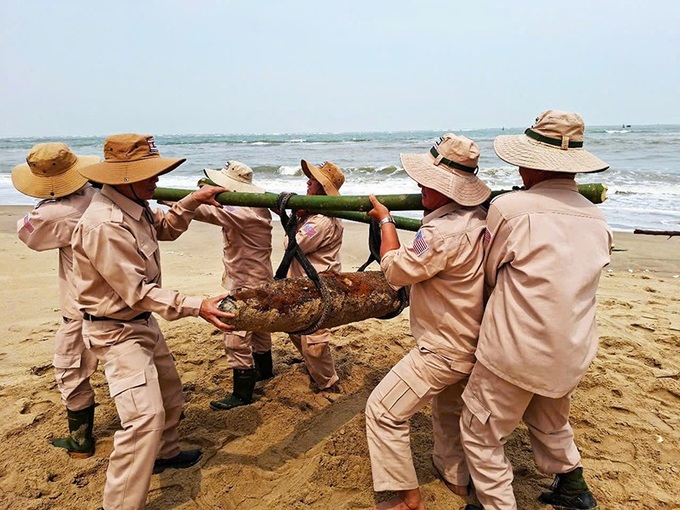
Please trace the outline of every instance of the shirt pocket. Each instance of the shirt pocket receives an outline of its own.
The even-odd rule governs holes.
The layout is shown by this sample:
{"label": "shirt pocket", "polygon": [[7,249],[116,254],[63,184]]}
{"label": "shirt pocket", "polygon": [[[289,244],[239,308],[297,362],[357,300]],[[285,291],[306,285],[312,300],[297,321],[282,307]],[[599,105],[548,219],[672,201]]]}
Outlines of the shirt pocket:
{"label": "shirt pocket", "polygon": [[157,242],[150,238],[146,237],[141,237],[138,242],[139,250],[145,260],[145,271],[148,281],[153,282],[157,282],[160,272],[158,257],[156,254],[159,248]]}
{"label": "shirt pocket", "polygon": [[72,355],[56,354],[53,357],[53,366],[56,368],[62,369],[79,368],[81,364],[81,354]]}

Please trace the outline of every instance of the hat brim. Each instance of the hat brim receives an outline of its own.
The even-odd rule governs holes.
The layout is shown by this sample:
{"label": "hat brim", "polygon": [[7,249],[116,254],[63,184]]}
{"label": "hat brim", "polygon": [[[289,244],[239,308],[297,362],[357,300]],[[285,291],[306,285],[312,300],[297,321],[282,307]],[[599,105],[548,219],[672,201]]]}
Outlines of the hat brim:
{"label": "hat brim", "polygon": [[113,185],[129,184],[142,181],[171,171],[186,161],[186,158],[177,159],[169,158],[154,157],[152,158],[143,159],[132,161],[122,161],[118,162],[106,161],[80,169],[80,174],[89,180],[99,183]]}
{"label": "hat brim", "polygon": [[421,185],[439,192],[463,206],[477,206],[487,201],[491,194],[490,188],[474,174],[453,169],[447,171],[434,164],[432,158],[427,154],[400,154],[402,165],[409,176]]}
{"label": "hat brim", "polygon": [[319,168],[309,163],[305,160],[301,160],[301,166],[304,173],[307,177],[317,180],[322,186],[327,196],[339,196],[340,194],[338,189],[334,185],[323,173]]}
{"label": "hat brim", "polygon": [[265,190],[253,184],[244,183],[234,179],[231,177],[225,174],[220,170],[204,168],[205,175],[216,184],[235,192],[254,193],[265,193]]}
{"label": "hat brim", "polygon": [[89,180],[81,175],[79,170],[100,161],[100,156],[80,156],[76,155],[76,163],[67,170],[60,174],[51,176],[39,176],[34,174],[27,163],[17,165],[12,171],[11,178],[13,184],[17,190],[24,194],[32,197],[41,199],[52,198],[58,198],[69,195],[83,187]]}
{"label": "hat brim", "polygon": [[496,137],[493,144],[494,150],[498,157],[509,164],[530,169],[556,172],[573,173],[584,173],[605,171],[609,165],[584,149],[580,148],[571,148],[566,150],[534,140],[523,134],[521,135],[503,135]]}

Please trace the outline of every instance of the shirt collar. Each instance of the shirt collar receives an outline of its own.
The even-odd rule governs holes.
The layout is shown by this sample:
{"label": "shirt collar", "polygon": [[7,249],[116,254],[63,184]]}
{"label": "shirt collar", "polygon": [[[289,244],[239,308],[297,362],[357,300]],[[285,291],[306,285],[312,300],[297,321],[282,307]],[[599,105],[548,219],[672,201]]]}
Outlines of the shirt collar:
{"label": "shirt collar", "polygon": [[435,210],[423,217],[422,224],[443,216],[449,213],[462,208],[459,204],[455,202],[450,202]]}
{"label": "shirt collar", "polygon": [[112,186],[104,184],[100,193],[108,198],[119,207],[127,214],[136,220],[140,220],[143,214],[143,207],[119,192]]}
{"label": "shirt collar", "polygon": [[531,187],[529,191],[536,189],[563,189],[570,190],[578,192],[578,186],[574,179],[547,179],[536,184]]}

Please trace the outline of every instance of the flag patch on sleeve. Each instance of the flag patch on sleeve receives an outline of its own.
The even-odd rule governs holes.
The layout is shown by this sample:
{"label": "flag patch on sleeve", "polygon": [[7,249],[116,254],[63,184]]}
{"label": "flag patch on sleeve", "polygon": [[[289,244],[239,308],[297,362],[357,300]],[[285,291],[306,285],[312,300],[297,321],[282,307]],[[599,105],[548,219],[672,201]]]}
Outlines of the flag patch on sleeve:
{"label": "flag patch on sleeve", "polygon": [[426,252],[430,248],[426,241],[423,237],[421,231],[418,232],[414,239],[413,238],[412,248],[417,255],[419,256]]}
{"label": "flag patch on sleeve", "polygon": [[30,218],[28,214],[18,221],[17,226],[17,232],[21,230],[22,228],[27,230],[28,232],[32,234],[33,233],[35,229],[31,222],[30,223]]}
{"label": "flag patch on sleeve", "polygon": [[483,240],[483,244],[485,248],[488,246],[491,241],[492,237],[491,233],[488,228],[486,228],[484,229]]}
{"label": "flag patch on sleeve", "polygon": [[302,232],[306,235],[311,238],[315,237],[317,234],[317,232],[312,225],[308,224],[305,224],[301,229]]}

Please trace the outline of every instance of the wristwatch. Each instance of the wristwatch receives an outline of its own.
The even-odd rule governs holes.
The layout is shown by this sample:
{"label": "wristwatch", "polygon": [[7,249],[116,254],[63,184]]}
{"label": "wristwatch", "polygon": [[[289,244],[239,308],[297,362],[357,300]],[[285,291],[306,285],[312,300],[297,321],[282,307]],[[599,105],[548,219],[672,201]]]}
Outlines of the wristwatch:
{"label": "wristwatch", "polygon": [[387,223],[390,223],[395,224],[394,219],[390,216],[388,216],[379,221],[379,225],[381,226]]}

